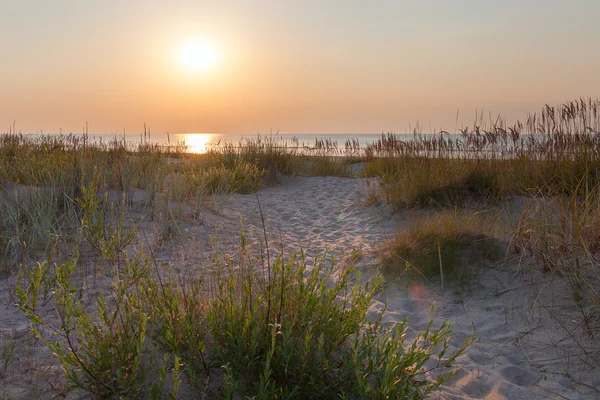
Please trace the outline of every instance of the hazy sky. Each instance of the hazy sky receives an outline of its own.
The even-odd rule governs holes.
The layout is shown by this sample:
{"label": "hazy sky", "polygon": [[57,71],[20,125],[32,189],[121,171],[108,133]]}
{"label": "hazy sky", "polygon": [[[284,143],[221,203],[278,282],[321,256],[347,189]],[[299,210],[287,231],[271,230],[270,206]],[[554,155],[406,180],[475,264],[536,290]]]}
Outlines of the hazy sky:
{"label": "hazy sky", "polygon": [[[315,132],[361,133],[386,131],[404,132],[418,120],[425,131],[443,129],[454,131],[457,110],[462,118],[471,122],[477,108],[520,118],[546,103],[556,104],[576,97],[600,95],[598,18],[600,11],[599,0],[496,0],[298,1],[4,0],[0,1],[0,132],[6,132],[16,119],[16,129],[25,132],[80,132],[88,120],[91,133],[140,132],[145,122],[153,132],[264,133],[279,130],[286,133]],[[219,55],[215,64],[197,71],[184,66],[178,58],[181,47],[192,40],[211,45]]]}

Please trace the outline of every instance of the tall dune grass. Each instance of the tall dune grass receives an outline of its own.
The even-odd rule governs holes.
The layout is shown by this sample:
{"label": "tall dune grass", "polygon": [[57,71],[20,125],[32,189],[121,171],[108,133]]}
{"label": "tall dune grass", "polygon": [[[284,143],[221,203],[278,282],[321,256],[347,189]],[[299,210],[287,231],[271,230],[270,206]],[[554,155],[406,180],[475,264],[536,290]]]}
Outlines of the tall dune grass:
{"label": "tall dune grass", "polygon": [[[581,99],[556,107],[547,106],[539,113],[529,115],[525,123],[517,122],[508,127],[502,118],[491,119],[486,123],[481,115],[471,127],[462,128],[460,135],[450,135],[444,132],[436,135],[423,135],[416,131],[412,139],[406,140],[391,134],[384,135],[375,143],[366,147],[365,156],[372,161],[366,172],[369,176],[379,176],[391,202],[398,207],[435,202],[440,197],[460,197],[467,195],[494,197],[515,194],[545,193],[549,195],[583,195],[600,183],[600,100]],[[420,198],[433,199],[423,202]]]}

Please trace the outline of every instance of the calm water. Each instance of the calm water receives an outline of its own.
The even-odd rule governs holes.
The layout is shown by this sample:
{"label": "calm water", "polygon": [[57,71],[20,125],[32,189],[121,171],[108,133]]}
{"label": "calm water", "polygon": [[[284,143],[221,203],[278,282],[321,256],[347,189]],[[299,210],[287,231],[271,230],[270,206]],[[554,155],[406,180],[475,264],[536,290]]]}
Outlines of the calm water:
{"label": "calm water", "polygon": [[[274,140],[277,145],[289,147],[314,148],[317,140],[330,141],[335,142],[339,150],[344,150],[347,139],[359,143],[360,149],[364,149],[366,145],[373,143],[382,137],[382,133],[348,134],[284,134],[280,133],[274,134],[232,134],[204,133],[152,134],[144,136],[143,134],[116,134],[88,134],[88,142],[97,143],[107,143],[116,141],[122,143],[123,139],[130,148],[136,149],[139,144],[149,143],[167,146],[185,146],[188,152],[197,153],[205,153],[210,149],[229,144],[236,146],[246,139]],[[446,140],[450,139],[457,144],[465,139],[459,134],[419,134],[426,137],[443,135]],[[396,138],[402,141],[407,141],[415,138],[415,134],[394,134]],[[539,140],[545,140],[544,135],[532,134],[521,134],[521,141],[525,140],[529,136],[534,136]],[[495,145],[486,145],[485,151],[499,150]],[[38,134],[25,135],[33,138],[41,136]],[[508,142],[508,147],[503,150],[510,149],[512,144]]]}
{"label": "calm water", "polygon": [[[141,134],[88,134],[88,141],[97,143],[100,142],[107,143],[115,140],[122,141],[124,138],[128,145],[134,147],[141,143],[153,143],[161,145],[186,145],[188,152],[201,153],[205,153],[208,149],[228,143],[236,145],[245,139],[254,139],[258,138],[258,134],[230,134],[208,133],[185,133],[173,134],[153,133],[145,137]],[[293,146],[300,146],[313,147],[316,140],[329,140],[337,142],[338,148],[344,149],[346,140],[357,140],[361,148],[376,141],[381,137],[381,133],[360,134],[279,134],[260,134],[260,138],[273,139],[282,145]],[[399,134],[395,135],[399,137],[414,138],[412,134]],[[40,135],[30,135],[33,137]]]}

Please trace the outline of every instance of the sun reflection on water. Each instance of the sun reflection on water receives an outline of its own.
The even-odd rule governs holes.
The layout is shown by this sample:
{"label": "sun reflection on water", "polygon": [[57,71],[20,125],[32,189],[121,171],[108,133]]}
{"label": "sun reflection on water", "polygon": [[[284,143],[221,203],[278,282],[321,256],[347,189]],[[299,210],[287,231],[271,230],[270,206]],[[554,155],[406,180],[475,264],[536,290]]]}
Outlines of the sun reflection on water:
{"label": "sun reflection on water", "polygon": [[208,149],[209,149],[218,143],[219,140],[218,135],[209,133],[187,133],[182,135],[182,140],[187,147],[187,152],[198,153],[206,153]]}

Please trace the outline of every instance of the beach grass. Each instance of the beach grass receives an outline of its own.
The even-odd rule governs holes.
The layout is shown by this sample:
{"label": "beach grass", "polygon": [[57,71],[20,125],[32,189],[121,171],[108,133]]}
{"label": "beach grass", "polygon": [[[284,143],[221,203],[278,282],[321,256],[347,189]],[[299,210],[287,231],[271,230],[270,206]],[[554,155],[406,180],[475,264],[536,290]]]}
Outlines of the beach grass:
{"label": "beach grass", "polygon": [[459,286],[463,284],[468,285],[480,272],[481,262],[487,260],[492,262],[500,260],[506,255],[506,246],[490,227],[494,225],[491,218],[486,218],[478,214],[473,214],[457,211],[447,211],[431,216],[426,216],[413,221],[408,228],[397,233],[384,250],[381,262],[383,272],[392,279],[397,279],[401,277],[404,281],[413,279],[439,282],[450,281]]}
{"label": "beach grass", "polygon": [[435,159],[418,156],[404,156],[400,158],[386,159],[377,159],[368,164],[364,171],[366,176],[374,176],[379,178],[387,200],[397,210],[409,207],[426,207],[430,206],[447,207],[459,206],[470,200],[489,202],[497,200],[508,192],[502,176],[488,160]]}
{"label": "beach grass", "polygon": [[532,198],[518,218],[513,221],[511,241],[519,252],[533,261],[533,266],[546,276],[559,280],[567,286],[570,297],[568,304],[572,305],[574,311],[570,313],[571,317],[581,321],[588,335],[595,338],[600,334],[600,293],[597,288],[600,283],[600,265],[598,261],[599,231],[598,193],[596,189],[583,198],[572,196],[568,198],[541,196]]}

